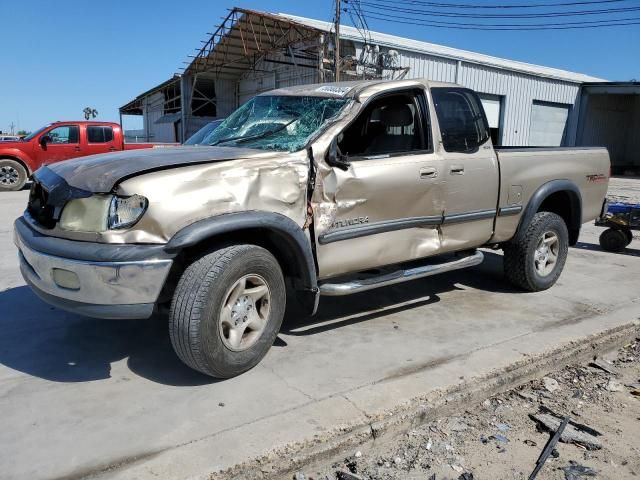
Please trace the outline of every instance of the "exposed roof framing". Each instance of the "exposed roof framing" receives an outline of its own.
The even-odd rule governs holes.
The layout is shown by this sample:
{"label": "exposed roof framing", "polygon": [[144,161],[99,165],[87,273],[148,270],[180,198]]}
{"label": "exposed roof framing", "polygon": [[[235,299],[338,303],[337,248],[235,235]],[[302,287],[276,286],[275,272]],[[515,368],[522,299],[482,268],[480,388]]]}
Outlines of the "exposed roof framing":
{"label": "exposed roof framing", "polygon": [[[143,99],[148,96],[160,91],[166,92],[165,91],[170,90],[174,87],[179,85],[180,78],[176,76],[171,78],[153,88],[139,95],[134,99],[119,108],[120,113],[130,115],[143,115]],[[180,93],[174,89],[169,95],[165,94],[166,104],[171,109],[175,110],[180,108]]]}
{"label": "exposed roof framing", "polygon": [[218,76],[238,76],[240,72],[255,68],[260,59],[265,59],[268,55],[290,50],[294,46],[305,48],[304,44],[317,39],[324,33],[321,29],[303,24],[299,22],[279,16],[257,11],[239,8],[234,8],[217,29],[203,45],[185,69],[185,73],[194,74],[205,72],[211,72]]}

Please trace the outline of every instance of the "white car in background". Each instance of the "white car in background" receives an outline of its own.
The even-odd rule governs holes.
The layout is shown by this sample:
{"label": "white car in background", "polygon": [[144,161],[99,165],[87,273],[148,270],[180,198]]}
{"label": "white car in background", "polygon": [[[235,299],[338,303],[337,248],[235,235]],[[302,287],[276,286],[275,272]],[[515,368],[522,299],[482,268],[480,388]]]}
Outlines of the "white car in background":
{"label": "white car in background", "polygon": [[19,141],[21,138],[19,136],[15,135],[8,135],[0,134],[0,142],[5,141]]}

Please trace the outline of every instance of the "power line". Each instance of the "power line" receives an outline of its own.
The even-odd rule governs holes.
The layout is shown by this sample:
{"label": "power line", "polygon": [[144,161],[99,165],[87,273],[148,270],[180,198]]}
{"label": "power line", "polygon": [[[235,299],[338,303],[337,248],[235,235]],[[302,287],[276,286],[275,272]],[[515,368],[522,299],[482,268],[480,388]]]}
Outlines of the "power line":
{"label": "power line", "polygon": [[439,28],[465,30],[509,31],[525,31],[548,30],[560,30],[579,29],[596,28],[620,26],[635,25],[640,25],[640,21],[626,21],[629,19],[602,21],[605,22],[621,22],[619,23],[585,24],[587,22],[580,22],[580,25],[572,25],[562,26],[562,24],[552,26],[540,24],[532,26],[521,27],[491,26],[467,26],[457,25],[445,22],[434,23],[427,21],[412,21],[404,20],[405,17],[400,17],[388,14],[383,17],[379,17],[368,14],[371,19],[410,25],[425,26]]}
{"label": "power line", "polygon": [[[375,10],[381,10],[376,14],[383,14],[388,11],[420,15],[453,18],[472,18],[476,19],[485,18],[494,18],[498,19],[503,18],[548,18],[574,16],[597,15],[621,13],[626,13],[636,11],[640,11],[640,6],[631,7],[591,10],[582,10],[559,12],[549,12],[518,14],[489,14],[461,13],[443,12],[423,9],[419,10],[397,6],[397,3],[390,5],[383,3],[387,0],[359,0],[359,3]],[[353,0],[349,1],[345,0],[345,3],[351,4]]]}
{"label": "power line", "polygon": [[[630,17],[632,18],[595,20],[589,21],[584,21],[553,23],[547,23],[549,22],[534,24],[536,23],[515,24],[501,23],[497,24],[485,23],[478,23],[448,22],[433,20],[423,20],[429,24],[442,25],[463,26],[486,27],[534,27],[557,26],[579,25],[592,24],[596,25],[597,24],[617,22],[623,22],[640,21],[640,17]],[[406,18],[390,14],[389,13],[389,17],[401,19],[405,19]],[[370,12],[362,11],[365,13],[372,13]]]}
{"label": "power line", "polygon": [[[486,5],[466,4],[435,2],[419,0],[406,0],[402,3],[426,6],[448,8],[452,9],[456,8],[465,9],[514,9],[537,8],[555,8],[578,5],[588,5],[605,4],[625,2],[634,0],[588,0],[568,2],[539,3],[517,4],[492,4]],[[392,2],[394,5],[398,2]]]}

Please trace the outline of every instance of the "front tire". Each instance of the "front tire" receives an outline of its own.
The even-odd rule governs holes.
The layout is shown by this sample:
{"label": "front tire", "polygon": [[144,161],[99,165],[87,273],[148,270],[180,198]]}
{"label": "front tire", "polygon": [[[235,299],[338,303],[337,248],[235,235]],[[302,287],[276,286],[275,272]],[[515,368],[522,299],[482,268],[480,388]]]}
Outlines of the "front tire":
{"label": "front tire", "polygon": [[218,378],[228,378],[241,374],[254,366],[264,357],[276,338],[283,319],[286,303],[285,284],[280,266],[272,254],[263,248],[252,245],[235,245],[214,251],[203,256],[187,267],[177,286],[171,306],[169,324],[171,342],[179,358],[190,367],[203,373]]}
{"label": "front tire", "polygon": [[28,178],[28,173],[22,164],[14,160],[8,159],[0,159],[0,191],[17,191],[22,189]]}
{"label": "front tire", "polygon": [[544,290],[549,288],[556,283],[564,267],[568,251],[568,231],[564,220],[556,214],[549,212],[540,212],[535,215],[525,231],[506,245],[504,249],[504,271],[508,280],[515,285],[525,290],[533,292]]}

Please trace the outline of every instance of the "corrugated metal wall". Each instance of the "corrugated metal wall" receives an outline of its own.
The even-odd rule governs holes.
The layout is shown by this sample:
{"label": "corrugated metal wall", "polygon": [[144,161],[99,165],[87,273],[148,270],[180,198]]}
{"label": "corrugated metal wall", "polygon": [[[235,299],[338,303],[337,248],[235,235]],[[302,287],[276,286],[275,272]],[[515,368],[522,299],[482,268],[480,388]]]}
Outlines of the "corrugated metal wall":
{"label": "corrugated metal wall", "polygon": [[504,119],[502,145],[525,146],[529,145],[529,135],[533,100],[570,105],[573,109],[579,90],[579,85],[567,82],[496,69],[489,67],[461,62],[461,68],[458,83],[478,92],[504,96]]}
{"label": "corrugated metal wall", "polygon": [[581,115],[583,122],[577,136],[576,144],[582,146],[607,146],[613,166],[627,167],[640,165],[640,135],[636,132],[640,132],[640,95],[608,94],[588,94],[585,111]]}

